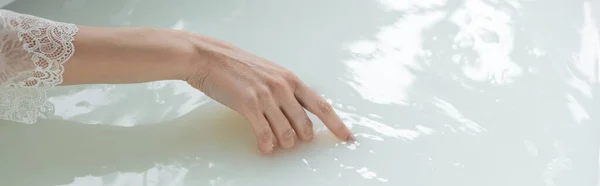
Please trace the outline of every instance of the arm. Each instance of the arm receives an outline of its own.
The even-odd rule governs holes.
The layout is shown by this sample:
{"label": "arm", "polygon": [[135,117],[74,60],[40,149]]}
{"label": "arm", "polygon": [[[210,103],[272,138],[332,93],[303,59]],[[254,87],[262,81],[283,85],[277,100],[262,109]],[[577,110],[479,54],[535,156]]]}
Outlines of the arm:
{"label": "arm", "polygon": [[[330,105],[302,82],[290,71],[267,60],[251,54],[230,44],[207,37],[191,33],[164,29],[138,28],[107,28],[70,25],[29,17],[40,22],[45,22],[61,36],[51,46],[39,47],[41,53],[52,56],[44,58],[51,67],[55,68],[53,81],[43,81],[43,86],[29,86],[36,71],[50,72],[42,65],[36,65],[20,74],[24,77],[11,80],[4,83],[5,87],[21,88],[36,87],[40,90],[57,85],[138,83],[161,80],[180,80],[185,81],[208,96],[242,114],[252,126],[256,135],[259,149],[264,153],[271,153],[277,145],[286,148],[292,147],[297,139],[310,140],[313,136],[312,124],[304,109],[314,113],[341,140],[353,140],[350,130],[342,122]],[[0,62],[6,64],[19,62],[23,64],[37,64],[37,58],[25,57],[20,60],[4,60]],[[20,40],[24,40],[23,31],[18,29],[4,29],[12,32],[17,32]],[[36,55],[40,52],[28,51],[28,55]],[[57,53],[66,57],[52,58]]]}
{"label": "arm", "polygon": [[74,43],[77,51],[65,64],[64,81],[61,85],[90,84],[118,84],[137,83],[164,80],[182,80],[189,75],[191,66],[196,64],[193,60],[195,53],[190,34],[183,32],[163,29],[141,28],[108,28],[79,26],[79,32],[75,38]]}

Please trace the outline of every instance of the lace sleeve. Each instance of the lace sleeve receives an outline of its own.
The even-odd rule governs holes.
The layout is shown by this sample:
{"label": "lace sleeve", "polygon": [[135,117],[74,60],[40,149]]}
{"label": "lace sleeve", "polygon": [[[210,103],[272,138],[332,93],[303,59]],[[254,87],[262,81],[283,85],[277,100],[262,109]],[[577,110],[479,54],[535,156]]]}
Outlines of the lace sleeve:
{"label": "lace sleeve", "polygon": [[73,41],[78,29],[74,24],[61,23],[33,16],[0,9],[0,120],[9,120],[26,123],[33,123],[40,117],[46,117],[54,115],[54,106],[47,101],[46,91],[62,83],[63,65],[74,53],[74,46]]}

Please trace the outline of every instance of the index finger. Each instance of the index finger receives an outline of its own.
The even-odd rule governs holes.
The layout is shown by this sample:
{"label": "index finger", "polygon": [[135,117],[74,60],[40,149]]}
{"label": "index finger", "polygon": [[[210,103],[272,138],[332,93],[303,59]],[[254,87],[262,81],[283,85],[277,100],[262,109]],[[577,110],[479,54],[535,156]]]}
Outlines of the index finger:
{"label": "index finger", "polygon": [[311,89],[305,85],[301,84],[295,91],[295,96],[301,104],[304,107],[310,112],[316,115],[335,136],[341,140],[348,141],[353,141],[354,139],[351,132],[335,112],[332,107],[329,103],[319,96]]}

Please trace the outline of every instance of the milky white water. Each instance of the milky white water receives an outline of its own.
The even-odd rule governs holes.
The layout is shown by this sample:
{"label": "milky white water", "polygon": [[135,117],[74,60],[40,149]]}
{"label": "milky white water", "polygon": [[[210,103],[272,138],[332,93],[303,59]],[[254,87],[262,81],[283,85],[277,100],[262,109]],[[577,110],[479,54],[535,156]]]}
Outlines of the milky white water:
{"label": "milky white water", "polygon": [[250,127],[240,115],[210,100],[201,93],[180,82],[158,82],[130,85],[102,85],[61,87],[51,93],[51,100],[56,106],[56,114],[65,120],[42,120],[32,125],[0,121],[0,186],[76,185],[89,186],[112,185],[118,186],[275,185],[445,186],[598,186],[600,135],[600,31],[600,0],[282,0],[18,0],[7,4],[4,8],[60,21],[99,26],[142,26],[167,27],[205,34],[230,42],[293,70],[308,84],[330,101],[355,134],[359,142],[347,145],[338,141],[315,119],[317,133],[314,142],[267,157],[258,154]]}

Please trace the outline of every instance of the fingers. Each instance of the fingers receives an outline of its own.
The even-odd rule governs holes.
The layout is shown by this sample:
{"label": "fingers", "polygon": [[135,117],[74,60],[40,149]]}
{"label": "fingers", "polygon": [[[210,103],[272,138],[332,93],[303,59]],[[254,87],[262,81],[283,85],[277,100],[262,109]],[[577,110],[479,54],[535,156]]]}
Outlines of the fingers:
{"label": "fingers", "polygon": [[253,104],[246,104],[246,108],[242,113],[251,113],[256,119],[249,120],[256,134],[259,148],[264,153],[269,154],[273,152],[277,145],[286,148],[292,148],[295,144],[296,136],[303,140],[308,140],[312,139],[314,135],[312,123],[304,110],[304,108],[316,115],[337,138],[346,141],[353,141],[352,133],[342,122],[329,103],[315,93],[312,89],[301,83],[293,75],[283,79],[270,81],[268,88],[263,88],[250,96],[251,100],[246,102]]}
{"label": "fingers", "polygon": [[296,135],[294,130],[290,124],[288,120],[280,109],[274,104],[273,104],[267,108],[265,112],[266,117],[278,141],[280,146],[284,148],[290,148],[294,146],[295,140]]}
{"label": "fingers", "polygon": [[303,140],[311,140],[314,134],[312,121],[311,121],[301,105],[292,94],[288,94],[281,105],[283,113],[285,114],[295,131],[299,138]]}
{"label": "fingers", "polygon": [[348,141],[354,140],[351,132],[343,123],[339,117],[335,112],[329,103],[319,96],[311,89],[305,85],[299,85],[295,92],[295,96],[306,109],[317,116],[335,136],[341,140]]}
{"label": "fingers", "polygon": [[250,117],[248,118],[251,125],[256,135],[257,145],[259,149],[262,153],[269,154],[273,152],[274,148],[274,144],[278,143],[277,142],[275,137],[267,120],[264,116],[260,115],[262,116],[256,117]]}

